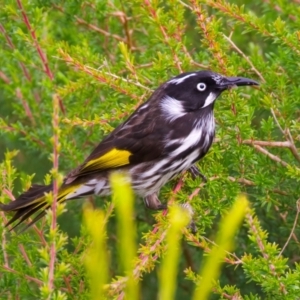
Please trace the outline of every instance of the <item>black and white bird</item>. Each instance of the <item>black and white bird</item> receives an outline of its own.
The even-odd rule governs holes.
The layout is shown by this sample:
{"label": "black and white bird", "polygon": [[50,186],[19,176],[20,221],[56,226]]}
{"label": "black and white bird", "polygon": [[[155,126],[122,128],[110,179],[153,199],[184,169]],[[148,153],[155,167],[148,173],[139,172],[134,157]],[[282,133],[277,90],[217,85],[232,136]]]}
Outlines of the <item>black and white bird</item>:
{"label": "black and white bird", "polygon": [[[100,195],[110,195],[109,175],[112,171],[123,170],[130,174],[132,187],[137,195],[142,196],[147,207],[154,210],[164,208],[158,197],[161,187],[177,175],[186,170],[191,170],[193,174],[198,173],[194,163],[205,156],[212,144],[215,135],[214,106],[215,101],[222,92],[234,86],[242,86],[259,85],[256,81],[241,77],[228,77],[209,71],[199,71],[183,73],[167,81],[160,86],[145,103],[140,106],[128,119],[102,140],[82,164],[68,174],[59,189],[57,201],[61,202],[93,194]],[[47,186],[37,185],[32,185],[30,189],[8,204],[0,204],[0,210],[15,213],[7,225],[18,220],[16,226],[35,213],[37,213],[31,224],[43,216],[50,206],[45,199],[45,193],[50,192],[53,184]]]}

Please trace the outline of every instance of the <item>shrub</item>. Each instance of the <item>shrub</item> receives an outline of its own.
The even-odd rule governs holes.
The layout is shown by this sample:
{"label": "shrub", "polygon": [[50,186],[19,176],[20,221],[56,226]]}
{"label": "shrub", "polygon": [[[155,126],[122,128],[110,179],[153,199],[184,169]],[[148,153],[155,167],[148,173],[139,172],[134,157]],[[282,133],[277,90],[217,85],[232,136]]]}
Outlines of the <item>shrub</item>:
{"label": "shrub", "polygon": [[[248,195],[251,207],[246,214],[244,224],[235,238],[235,251],[227,253],[219,280],[214,281],[212,291],[216,299],[296,299],[299,295],[300,277],[299,262],[299,229],[297,225],[300,206],[299,168],[300,92],[298,81],[300,48],[299,13],[297,1],[228,1],[222,0],[158,1],[37,1],[7,0],[0,11],[0,50],[1,56],[0,79],[0,153],[1,157],[0,200],[6,202],[30,186],[31,182],[60,182],[63,175],[83,161],[97,143],[149,96],[162,82],[183,71],[209,69],[231,76],[248,76],[261,82],[259,89],[239,89],[224,93],[216,103],[215,112],[217,131],[215,143],[209,153],[198,165],[208,179],[207,183],[184,174],[163,188],[160,198],[167,202],[190,202],[195,211],[197,234],[184,230],[177,278],[176,299],[190,298],[199,279],[198,270],[203,264],[204,257],[213,248],[219,220],[230,209],[236,196],[242,192]],[[1,213],[0,294],[2,299],[87,299],[91,296],[84,262],[84,258],[93,243],[87,224],[82,225],[82,201],[101,208],[101,216],[106,227],[105,238],[110,259],[109,274],[110,281],[104,292],[109,299],[124,297],[126,279],[117,258],[116,220],[110,198],[90,197],[59,206],[24,234],[8,233],[4,226],[8,216]],[[141,299],[155,299],[158,294],[157,271],[165,251],[169,220],[163,212],[153,214],[145,209],[138,198],[135,207],[136,233],[138,248],[133,270],[140,284]]]}

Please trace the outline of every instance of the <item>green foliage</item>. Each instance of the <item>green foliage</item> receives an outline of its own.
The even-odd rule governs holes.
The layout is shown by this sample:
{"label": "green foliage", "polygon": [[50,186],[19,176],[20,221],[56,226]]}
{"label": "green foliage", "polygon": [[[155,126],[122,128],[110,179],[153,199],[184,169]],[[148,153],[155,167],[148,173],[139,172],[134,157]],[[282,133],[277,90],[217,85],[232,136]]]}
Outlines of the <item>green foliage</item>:
{"label": "green foliage", "polygon": [[[182,71],[209,69],[231,76],[248,76],[261,82],[259,89],[239,89],[224,93],[215,106],[217,129],[216,141],[209,153],[198,165],[209,180],[204,183],[185,174],[163,188],[160,198],[169,204],[189,202],[195,210],[194,216],[198,230],[196,235],[184,229],[175,299],[192,299],[195,284],[199,279],[197,270],[203,265],[203,256],[212,251],[219,218],[228,211],[237,195],[242,192],[248,195],[252,210],[246,214],[245,223],[235,239],[235,252],[227,252],[218,282],[214,281],[212,289],[215,299],[298,299],[300,286],[298,217],[299,211],[300,140],[299,37],[300,14],[298,1],[232,1],[226,0],[146,1],[42,1],[8,0],[2,5],[0,13],[0,175],[0,202],[7,202],[29,187],[31,182],[40,183],[54,179],[58,184],[63,175],[82,162],[96,144],[150,95],[159,84]],[[20,234],[3,229],[8,217],[1,212],[0,283],[0,299],[91,299],[89,283],[94,279],[86,274],[85,254],[93,250],[93,240],[88,223],[82,224],[82,200],[58,206],[32,228]],[[157,272],[166,253],[166,243],[169,221],[165,214],[147,212],[138,198],[135,206],[136,236],[139,245],[132,272],[139,283],[141,299],[155,299],[159,293]],[[109,259],[109,274],[100,279],[111,278],[105,290],[109,299],[122,298],[126,289],[126,278],[118,260],[117,248],[120,242],[114,210],[109,198],[95,198],[85,199],[92,205],[100,206],[103,211],[99,227],[103,234],[98,243],[106,239]]]}

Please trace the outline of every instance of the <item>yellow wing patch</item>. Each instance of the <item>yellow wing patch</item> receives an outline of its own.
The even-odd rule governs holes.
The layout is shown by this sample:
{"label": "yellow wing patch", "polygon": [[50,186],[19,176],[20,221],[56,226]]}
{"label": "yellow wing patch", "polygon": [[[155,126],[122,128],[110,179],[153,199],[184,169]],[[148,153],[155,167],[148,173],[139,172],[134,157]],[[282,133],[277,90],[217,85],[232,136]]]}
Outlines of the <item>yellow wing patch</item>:
{"label": "yellow wing patch", "polygon": [[129,164],[129,158],[132,154],[132,153],[126,150],[119,150],[115,148],[114,148],[110,150],[110,151],[99,157],[89,161],[85,164],[82,170],[88,169],[95,170],[99,169],[100,170],[119,167],[122,166]]}

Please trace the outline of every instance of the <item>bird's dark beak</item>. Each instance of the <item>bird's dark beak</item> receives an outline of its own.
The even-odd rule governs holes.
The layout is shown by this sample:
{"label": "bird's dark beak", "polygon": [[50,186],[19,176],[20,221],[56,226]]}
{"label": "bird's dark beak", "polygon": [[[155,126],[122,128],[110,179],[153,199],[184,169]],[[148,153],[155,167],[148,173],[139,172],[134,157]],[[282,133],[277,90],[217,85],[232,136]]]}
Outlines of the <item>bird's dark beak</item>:
{"label": "bird's dark beak", "polygon": [[251,79],[242,77],[223,77],[223,78],[219,84],[218,83],[219,88],[223,90],[225,89],[229,89],[236,86],[246,86],[259,85],[259,83]]}

